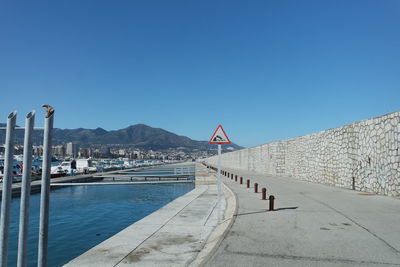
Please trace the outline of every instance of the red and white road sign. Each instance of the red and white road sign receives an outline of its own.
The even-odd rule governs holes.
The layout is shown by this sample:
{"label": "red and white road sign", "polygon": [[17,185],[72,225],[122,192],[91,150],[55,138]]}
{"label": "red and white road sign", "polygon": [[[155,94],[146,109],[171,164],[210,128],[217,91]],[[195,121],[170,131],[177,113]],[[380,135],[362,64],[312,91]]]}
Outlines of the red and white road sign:
{"label": "red and white road sign", "polygon": [[230,144],[231,142],[228,137],[223,128],[222,125],[219,125],[212,136],[209,142],[209,143],[222,144]]}

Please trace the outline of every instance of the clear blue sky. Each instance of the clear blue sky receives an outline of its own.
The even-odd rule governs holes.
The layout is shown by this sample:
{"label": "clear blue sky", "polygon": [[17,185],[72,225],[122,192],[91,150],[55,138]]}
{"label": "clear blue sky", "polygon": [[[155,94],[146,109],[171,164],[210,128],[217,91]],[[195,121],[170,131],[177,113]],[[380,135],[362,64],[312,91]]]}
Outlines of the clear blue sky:
{"label": "clear blue sky", "polygon": [[55,126],[61,128],[94,128],[117,129],[141,122],[199,140],[208,140],[218,124],[222,124],[232,141],[244,146],[251,146],[275,140],[298,136],[399,110],[400,102],[400,1],[396,0],[337,0],[293,1],[279,0],[246,1],[134,0],[107,1],[67,0],[24,1],[2,0],[0,6],[0,121],[4,121],[9,111],[16,109],[19,113],[19,124],[31,109],[38,110],[38,124],[43,124],[42,103],[51,103],[57,109]]}

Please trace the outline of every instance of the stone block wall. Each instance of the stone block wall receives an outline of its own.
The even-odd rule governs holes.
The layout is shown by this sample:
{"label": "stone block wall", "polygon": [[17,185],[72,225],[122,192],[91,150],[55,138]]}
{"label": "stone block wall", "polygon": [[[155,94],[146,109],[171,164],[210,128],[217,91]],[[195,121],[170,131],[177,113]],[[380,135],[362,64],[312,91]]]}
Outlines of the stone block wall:
{"label": "stone block wall", "polygon": [[[254,147],[223,154],[222,159],[223,166],[235,169],[252,171],[269,175],[286,176],[317,183],[391,196],[400,197],[400,112],[395,112],[378,117],[357,122],[344,126],[315,133],[300,137],[268,143]],[[217,161],[216,156],[205,159],[207,163],[216,165]]]}

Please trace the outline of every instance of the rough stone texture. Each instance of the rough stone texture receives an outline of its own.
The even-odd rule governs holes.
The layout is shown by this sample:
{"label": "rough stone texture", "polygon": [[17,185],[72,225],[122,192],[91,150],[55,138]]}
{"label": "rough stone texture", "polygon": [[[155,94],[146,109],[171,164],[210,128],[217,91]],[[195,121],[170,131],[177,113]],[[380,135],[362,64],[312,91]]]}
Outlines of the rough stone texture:
{"label": "rough stone texture", "polygon": [[[303,180],[362,191],[391,196],[400,197],[400,111],[378,117],[353,123],[348,125],[315,133],[300,137],[273,142],[254,147],[223,154],[222,159],[222,165],[229,168],[252,171],[264,174],[283,176],[287,176]],[[217,165],[217,156],[206,159],[206,163]]]}

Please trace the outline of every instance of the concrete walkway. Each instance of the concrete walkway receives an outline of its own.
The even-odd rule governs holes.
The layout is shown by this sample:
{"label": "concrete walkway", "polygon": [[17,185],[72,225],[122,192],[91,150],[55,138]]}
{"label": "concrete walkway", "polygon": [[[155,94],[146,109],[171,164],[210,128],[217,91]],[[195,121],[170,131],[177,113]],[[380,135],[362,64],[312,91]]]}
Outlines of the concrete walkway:
{"label": "concrete walkway", "polygon": [[[245,178],[243,186],[224,176],[223,181],[234,191],[238,198],[239,206],[234,223],[219,247],[205,266],[350,266],[400,266],[400,200],[392,198],[305,182],[291,178],[273,177],[240,171],[231,171]],[[258,181],[259,187],[267,187],[267,197],[271,194],[275,195],[276,199],[275,211],[267,211],[268,200],[261,200],[261,193],[254,193],[253,183]],[[251,188],[247,189],[245,183],[247,178],[251,178]]]}
{"label": "concrete walkway", "polygon": [[[225,220],[224,223],[218,223],[218,210],[216,196],[215,174],[199,164],[196,168],[196,178],[200,182],[195,189],[170,203],[157,211],[137,222],[68,263],[64,266],[130,266],[134,265],[141,266],[187,266],[191,264],[196,266],[202,263],[209,256],[209,252],[217,245],[220,238],[227,228],[229,220]],[[225,210],[226,203],[223,196],[221,210]],[[229,190],[225,190],[226,197],[229,197]],[[235,213],[232,208],[230,218]]]}

